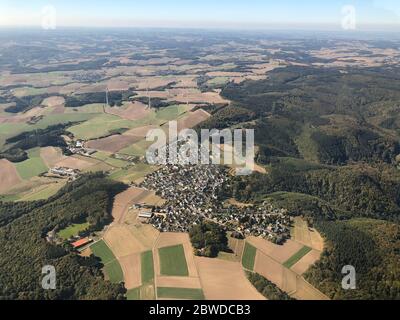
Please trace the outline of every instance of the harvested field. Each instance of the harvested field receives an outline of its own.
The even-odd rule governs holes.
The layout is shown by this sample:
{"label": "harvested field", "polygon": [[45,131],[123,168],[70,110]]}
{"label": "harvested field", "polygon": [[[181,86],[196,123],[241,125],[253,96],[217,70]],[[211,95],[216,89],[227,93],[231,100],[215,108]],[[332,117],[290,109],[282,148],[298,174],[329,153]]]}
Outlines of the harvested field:
{"label": "harvested field", "polygon": [[320,234],[314,229],[313,228],[310,232],[311,238],[311,247],[319,251],[323,251],[324,247],[324,240]]}
{"label": "harvested field", "polygon": [[316,250],[312,250],[295,264],[290,268],[298,275],[303,275],[307,270],[319,260],[321,255],[321,252]]}
{"label": "harvested field", "polygon": [[228,244],[229,248],[233,251],[234,255],[239,263],[241,260],[241,258],[243,253],[245,242],[244,240],[234,239],[236,238],[229,237],[228,240]]}
{"label": "harvested field", "polygon": [[158,126],[150,125],[147,126],[139,127],[138,128],[134,128],[123,133],[124,136],[131,136],[145,138],[150,130],[159,128]]}
{"label": "harvested field", "polygon": [[132,187],[121,193],[116,196],[114,201],[112,213],[115,222],[119,223],[123,223],[126,214],[130,206],[134,204],[134,203],[138,203],[144,198],[151,192],[143,189]]}
{"label": "harvested field", "polygon": [[116,79],[112,79],[107,82],[107,86],[109,91],[127,91],[130,89],[130,85],[129,82],[121,80]]}
{"label": "harvested field", "polygon": [[52,147],[45,147],[40,149],[40,155],[43,160],[48,167],[51,168],[61,161],[67,157],[63,156],[62,151],[60,148]]}
{"label": "harvested field", "polygon": [[178,123],[178,132],[184,129],[188,129],[192,128],[208,119],[211,115],[205,111],[201,109],[188,113],[177,121]]}
{"label": "harvested field", "polygon": [[228,103],[228,101],[222,98],[218,93],[214,92],[203,92],[205,93],[200,92],[196,93],[188,92],[177,92],[177,94],[173,97],[169,99],[172,101],[176,101],[184,103],[188,102],[191,103],[208,103],[212,104],[223,103]]}
{"label": "harvested field", "polygon": [[51,113],[52,114],[58,115],[60,114],[64,114],[66,110],[67,109],[63,106],[58,106],[54,107]]}
{"label": "harvested field", "polygon": [[111,225],[108,229],[104,236],[104,240],[111,249],[115,256],[119,258],[142,252],[146,250],[146,249],[132,234],[127,226],[123,225]]}
{"label": "harvested field", "polygon": [[247,279],[245,274],[239,263],[226,261],[218,259],[211,259],[200,257],[195,257],[195,261],[198,268],[201,282],[204,294],[207,300],[266,300],[250,283]]}
{"label": "harvested field", "polygon": [[143,300],[155,300],[155,291],[154,284],[145,284],[147,285],[143,285],[140,289],[140,299]]}
{"label": "harvested field", "polygon": [[301,249],[302,249],[303,245],[293,240],[288,240],[283,246],[276,245],[264,239],[256,237],[250,237],[246,240],[263,253],[269,256],[275,260],[280,263],[284,263]]}
{"label": "harvested field", "polygon": [[0,193],[6,192],[14,187],[19,183],[22,181],[14,165],[9,161],[5,159],[0,159]]}
{"label": "harvested field", "polygon": [[200,280],[199,278],[181,277],[171,276],[159,276],[161,277],[157,277],[157,286],[159,287],[163,287],[184,288],[196,288],[201,289],[201,285]]}
{"label": "harvested field", "polygon": [[80,256],[85,257],[90,257],[92,254],[92,252],[89,246],[88,248],[87,248],[80,252]]}
{"label": "harvested field", "polygon": [[235,72],[217,71],[212,71],[214,72],[209,72],[205,75],[212,77],[240,77],[246,75],[246,73],[240,72]]}
{"label": "harvested field", "polygon": [[157,290],[157,298],[174,299],[196,300],[203,300],[204,298],[203,290],[199,289],[183,288],[165,287],[158,287]]}
{"label": "harvested field", "polygon": [[[297,299],[302,300],[315,300],[328,299],[321,292],[306,282],[306,280],[292,270],[286,268],[280,263],[258,250],[257,252],[254,271],[271,281],[281,289]],[[298,268],[304,267],[303,265]]]}
{"label": "harvested field", "polygon": [[92,149],[97,150],[113,153],[115,153],[141,140],[143,138],[134,136],[122,135],[113,135],[108,137],[100,139],[88,141],[87,143],[87,147]]}
{"label": "harvested field", "polygon": [[[128,217],[125,221],[125,222],[128,226],[130,231],[133,235],[146,249],[147,250],[151,250],[154,246],[158,237],[159,233],[159,231],[149,225],[136,224],[134,225],[129,225],[130,222],[130,217]],[[136,222],[137,214],[132,218],[135,220],[135,224]]]}
{"label": "harvested field", "polygon": [[106,110],[106,113],[114,115],[127,120],[139,120],[144,118],[150,114],[151,110],[144,104],[138,101],[133,102],[135,103],[130,102],[125,104],[121,107],[106,107],[105,112]]}
{"label": "harvested field", "polygon": [[88,159],[88,160],[80,158],[76,156],[69,156],[67,157],[66,157],[62,160],[56,163],[55,165],[61,167],[65,167],[74,169],[83,170],[87,169],[99,162],[97,161],[94,163]]}
{"label": "harvested field", "polygon": [[255,262],[254,271],[259,274],[266,278],[273,283],[283,290],[284,286],[284,269],[283,265],[266,255],[259,251],[257,251]]}
{"label": "harvested field", "polygon": [[133,254],[128,256],[122,257],[118,259],[122,269],[123,273],[123,277],[125,284],[125,288],[129,290],[130,289],[136,288],[142,285],[141,276],[141,256],[138,252],[137,254]]}
{"label": "harvested field", "polygon": [[50,107],[50,108],[58,106],[63,106],[65,102],[65,101],[64,97],[58,96],[52,96],[54,97],[49,97],[43,100],[42,105],[47,106],[45,107]]}
{"label": "harvested field", "polygon": [[302,278],[298,277],[297,280],[296,286],[296,290],[297,291],[292,294],[293,297],[299,300],[329,300],[329,298],[325,295],[316,289],[306,281]]}
{"label": "harvested field", "polygon": [[318,251],[323,251],[324,245],[324,241],[320,234],[314,229],[308,227],[307,222],[300,217],[296,217],[295,219],[294,227],[292,231],[292,236],[293,240],[297,241]]}

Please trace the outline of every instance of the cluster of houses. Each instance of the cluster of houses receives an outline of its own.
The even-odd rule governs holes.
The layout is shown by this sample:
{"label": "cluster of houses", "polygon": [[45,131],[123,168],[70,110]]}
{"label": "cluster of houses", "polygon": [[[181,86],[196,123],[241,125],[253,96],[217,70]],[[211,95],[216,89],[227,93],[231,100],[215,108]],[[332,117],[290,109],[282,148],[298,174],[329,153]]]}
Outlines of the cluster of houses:
{"label": "cluster of houses", "polygon": [[56,176],[63,177],[72,178],[70,179],[74,180],[78,178],[80,174],[80,170],[76,169],[69,168],[63,167],[55,167],[50,169],[49,173]]}
{"label": "cluster of houses", "polygon": [[217,194],[223,185],[228,179],[224,168],[220,166],[192,165],[185,166],[177,165],[165,165],[159,170],[147,176],[145,180],[141,183],[140,187],[156,191],[158,195],[167,201],[165,205],[161,208],[157,208],[156,212],[149,222],[159,230],[165,232],[187,232],[193,224],[199,223],[211,209],[217,201],[218,197]]}
{"label": "cluster of houses", "polygon": [[89,149],[85,147],[85,142],[82,140],[75,140],[77,141],[72,141],[68,143],[68,145],[67,149],[73,154],[78,154],[84,156],[89,156],[97,152],[93,149]]}
{"label": "cluster of houses", "polygon": [[241,238],[249,236],[263,237],[274,243],[281,244],[290,238],[290,227],[292,220],[286,209],[276,208],[271,204],[265,201],[264,203],[245,207],[241,207],[234,205],[228,205],[221,208],[218,215],[210,215],[206,217],[218,224],[225,226],[229,230],[234,231]]}
{"label": "cluster of houses", "polygon": [[281,243],[290,237],[290,230],[291,218],[284,209],[277,209],[267,202],[261,204],[243,207],[231,204],[224,203],[220,195],[225,186],[229,183],[229,175],[224,167],[216,165],[166,165],[159,170],[147,176],[140,186],[144,188],[156,191],[158,195],[168,201],[160,208],[153,208],[149,223],[162,232],[187,232],[195,225],[205,221],[212,221],[222,226],[227,230],[232,231],[241,236],[261,236],[277,243]]}

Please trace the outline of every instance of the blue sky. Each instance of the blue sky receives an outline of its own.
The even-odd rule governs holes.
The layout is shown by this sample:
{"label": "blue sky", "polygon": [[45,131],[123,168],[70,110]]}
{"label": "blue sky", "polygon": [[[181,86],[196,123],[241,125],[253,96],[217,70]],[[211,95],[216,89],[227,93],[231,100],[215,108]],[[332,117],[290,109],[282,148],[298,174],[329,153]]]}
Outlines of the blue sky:
{"label": "blue sky", "polygon": [[0,0],[0,25],[23,25],[40,26],[43,15],[42,10],[45,6],[53,5],[57,14],[57,26],[113,26],[117,27],[130,26],[142,26],[201,27],[228,27],[259,28],[271,26],[303,26],[308,25],[316,27],[326,25],[340,27],[343,16],[341,12],[344,5],[353,5],[356,10],[357,23],[362,26],[395,25],[400,26],[400,1],[394,0],[231,0],[97,0]]}

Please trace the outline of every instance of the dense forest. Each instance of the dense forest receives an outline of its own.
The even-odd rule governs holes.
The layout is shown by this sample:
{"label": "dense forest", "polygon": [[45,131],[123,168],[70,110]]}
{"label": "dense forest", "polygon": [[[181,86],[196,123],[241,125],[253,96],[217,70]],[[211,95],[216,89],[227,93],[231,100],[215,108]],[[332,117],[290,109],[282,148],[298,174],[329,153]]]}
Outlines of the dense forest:
{"label": "dense forest", "polygon": [[[267,174],[255,173],[249,176],[234,177],[229,187],[224,192],[224,196],[247,202],[269,200],[277,206],[287,208],[291,215],[304,217],[326,238],[326,247],[321,260],[307,273],[307,280],[333,299],[399,299],[400,257],[400,172],[399,168],[400,98],[400,76],[395,70],[380,68],[350,69],[344,72],[338,70],[291,66],[271,71],[267,80],[230,83],[223,89],[222,95],[233,102],[230,106],[216,112],[201,127],[235,128],[240,127],[255,129],[256,143],[259,149],[255,160],[266,168]],[[357,269],[358,290],[341,290],[342,267],[350,264]],[[253,275],[251,282],[263,290],[262,280]]]}
{"label": "dense forest", "polygon": [[246,272],[247,277],[254,287],[264,296],[269,300],[278,300],[282,301],[287,300],[294,300],[296,299],[290,297],[287,293],[281,290],[274,284],[267,279],[260,275],[256,273],[248,272]]}
{"label": "dense forest", "polygon": [[[237,105],[254,113],[256,139],[265,162],[276,156],[303,158],[327,164],[337,164],[341,165],[354,161],[383,161],[387,163],[393,163],[400,152],[400,147],[397,135],[400,129],[397,125],[400,96],[398,89],[400,82],[398,74],[389,70],[370,69],[362,70],[356,69],[343,73],[337,70],[299,67],[291,67],[272,70],[268,79],[259,81],[248,81],[241,84],[230,83],[222,92],[223,96],[233,101]],[[390,125],[391,130],[380,126],[389,116],[391,120]]]}
{"label": "dense forest", "polygon": [[26,112],[35,107],[37,107],[41,105],[44,99],[45,99],[51,95],[47,94],[42,94],[40,95],[17,97],[15,96],[7,97],[5,102],[14,104],[4,109],[6,110],[4,111],[11,113],[15,113]]}
{"label": "dense forest", "polygon": [[[287,165],[276,165],[266,174],[254,174],[250,176],[233,178],[232,187],[232,195],[242,201],[261,201],[268,197],[276,198],[275,193],[285,192],[286,196],[280,199],[280,204],[285,207],[291,202],[293,197],[298,201],[299,194],[303,194],[301,209],[294,214],[306,213],[304,205],[318,206],[322,210],[309,210],[309,214],[318,217],[320,213],[325,217],[345,216],[352,217],[370,217],[381,218],[399,221],[400,215],[400,172],[396,169],[384,166],[379,168],[355,165],[330,169],[303,169],[298,171]],[[326,207],[323,211],[321,206]]]}
{"label": "dense forest", "polygon": [[[125,292],[122,284],[117,285],[104,281],[100,262],[93,257],[85,258],[79,256],[68,248],[59,247],[48,243],[45,239],[46,233],[56,228],[61,228],[86,218],[90,223],[92,230],[100,230],[112,220],[111,211],[114,196],[124,190],[126,186],[107,179],[101,173],[84,176],[74,182],[67,185],[54,196],[47,200],[39,203],[22,203],[16,204],[0,203],[0,244],[2,248],[2,254],[0,258],[0,299],[123,299]],[[56,268],[57,282],[56,290],[43,290],[40,285],[42,276],[41,271],[44,265],[52,265]]]}
{"label": "dense forest", "polygon": [[220,251],[226,251],[228,248],[228,241],[227,237],[226,232],[222,227],[217,224],[210,222],[204,222],[200,224],[193,226],[189,233],[190,239],[192,244],[195,249],[195,253],[199,256],[203,256],[213,258],[217,257]]}
{"label": "dense forest", "polygon": [[[354,219],[346,222],[333,222],[320,221],[315,225],[327,241],[325,250],[320,261],[307,272],[306,279],[333,299],[385,299],[400,300],[400,226],[396,224],[379,220],[361,219]],[[352,265],[356,271],[356,290],[343,290],[341,285],[343,277],[342,268],[347,265]]]}

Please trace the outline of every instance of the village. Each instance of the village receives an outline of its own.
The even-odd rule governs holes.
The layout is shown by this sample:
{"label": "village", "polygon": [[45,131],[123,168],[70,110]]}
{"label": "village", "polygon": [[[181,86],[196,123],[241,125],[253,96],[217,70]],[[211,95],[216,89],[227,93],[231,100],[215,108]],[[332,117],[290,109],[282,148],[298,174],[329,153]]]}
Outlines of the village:
{"label": "village", "polygon": [[225,187],[229,187],[229,174],[226,168],[216,165],[175,165],[169,164],[150,175],[141,183],[140,187],[156,191],[158,195],[168,201],[160,208],[154,207],[151,214],[147,211],[142,214],[143,218],[149,218],[148,222],[161,232],[188,232],[193,225],[199,224],[203,221],[212,221],[220,225],[228,231],[232,231],[235,237],[242,238],[249,236],[260,236],[273,242],[280,244],[290,237],[291,218],[285,209],[277,209],[267,202],[255,205],[241,206],[233,204],[223,200],[222,191]]}

